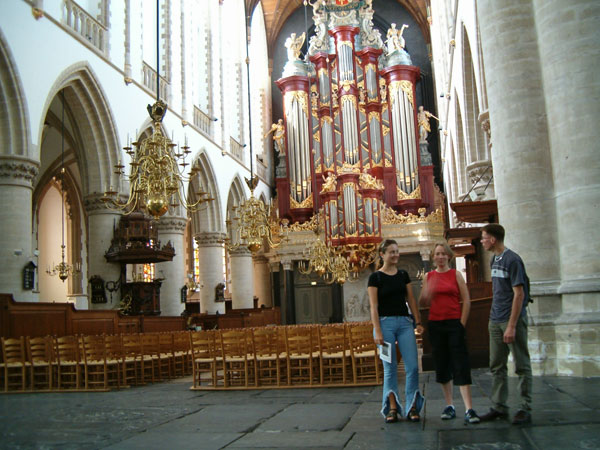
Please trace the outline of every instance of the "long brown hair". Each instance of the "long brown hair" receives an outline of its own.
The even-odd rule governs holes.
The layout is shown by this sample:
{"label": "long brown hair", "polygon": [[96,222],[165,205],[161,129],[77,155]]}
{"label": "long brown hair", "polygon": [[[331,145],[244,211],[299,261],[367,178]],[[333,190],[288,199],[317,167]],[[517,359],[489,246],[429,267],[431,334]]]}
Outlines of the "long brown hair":
{"label": "long brown hair", "polygon": [[388,247],[391,245],[397,245],[396,241],[392,239],[385,239],[387,240],[382,241],[378,249],[378,258],[376,264],[375,270],[379,270],[383,265],[383,258],[382,258],[381,254],[386,252]]}

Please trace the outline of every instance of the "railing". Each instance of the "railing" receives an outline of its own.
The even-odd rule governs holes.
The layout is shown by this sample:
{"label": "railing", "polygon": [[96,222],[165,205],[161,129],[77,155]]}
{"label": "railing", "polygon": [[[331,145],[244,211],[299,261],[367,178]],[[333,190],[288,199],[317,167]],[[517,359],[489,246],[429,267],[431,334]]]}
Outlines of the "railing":
{"label": "railing", "polygon": [[267,169],[266,165],[257,158],[256,161],[256,171],[258,176],[263,179],[267,179]]}
{"label": "railing", "polygon": [[66,23],[73,31],[99,50],[104,54],[106,51],[106,44],[107,28],[95,19],[73,0],[65,0],[66,14]]}
{"label": "railing", "polygon": [[208,115],[198,108],[199,107],[194,106],[194,113],[193,119],[194,125],[200,129],[205,135],[212,138],[212,127],[213,119]]}
{"label": "railing", "polygon": [[243,152],[243,148],[245,147],[232,137],[230,137],[230,153],[235,157],[242,162],[244,161]]}
{"label": "railing", "polygon": [[[143,84],[155,94],[156,94],[156,82],[157,72],[145,62],[143,62]],[[166,102],[168,98],[168,89],[169,83],[165,78],[161,76],[159,90],[160,88],[160,98]]]}

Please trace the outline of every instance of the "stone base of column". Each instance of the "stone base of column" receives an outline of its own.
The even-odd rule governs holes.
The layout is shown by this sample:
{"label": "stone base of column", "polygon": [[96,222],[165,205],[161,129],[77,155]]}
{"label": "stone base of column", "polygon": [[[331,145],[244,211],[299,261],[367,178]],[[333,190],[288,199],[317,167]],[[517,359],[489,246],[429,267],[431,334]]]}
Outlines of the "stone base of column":
{"label": "stone base of column", "polygon": [[[600,313],[596,307],[600,298],[597,293],[581,293],[577,294],[565,294],[553,297],[562,301],[562,312],[549,313],[537,315],[528,313],[529,323],[529,347],[533,371],[533,375],[592,376],[600,376],[600,361],[597,350],[600,346]],[[578,309],[578,304],[587,306],[576,312],[566,312],[565,309]],[[544,302],[553,298],[543,297],[540,301]],[[514,367],[508,373],[514,373]],[[530,309],[537,303],[536,301]],[[595,307],[595,311],[590,310]],[[560,311],[560,308],[554,310]]]}

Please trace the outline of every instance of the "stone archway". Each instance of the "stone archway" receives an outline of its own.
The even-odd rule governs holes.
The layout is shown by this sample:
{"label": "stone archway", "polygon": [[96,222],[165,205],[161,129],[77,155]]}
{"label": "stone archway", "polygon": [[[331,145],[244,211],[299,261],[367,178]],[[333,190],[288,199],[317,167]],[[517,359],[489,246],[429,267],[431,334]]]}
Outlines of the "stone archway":
{"label": "stone archway", "polygon": [[[113,115],[105,94],[90,66],[84,62],[79,62],[65,69],[57,78],[50,90],[44,106],[39,135],[43,137],[43,129],[56,96],[62,91],[64,95],[65,108],[67,112],[73,159],[73,172],[77,172],[77,190],[82,194],[79,206],[83,212],[79,237],[80,242],[87,240],[81,251],[88,258],[83,260],[82,286],[85,294],[88,286],[87,280],[94,275],[99,276],[105,281],[119,281],[120,271],[118,265],[107,263],[104,256],[111,243],[114,223],[119,219],[121,213],[109,209],[101,200],[104,191],[111,185],[116,185],[113,173],[113,166],[118,162],[121,155],[119,141]],[[118,307],[118,299],[110,303],[89,305],[96,309],[110,309]],[[38,158],[44,158],[40,144]],[[72,248],[77,247],[71,242]]]}
{"label": "stone archway", "polygon": [[39,169],[39,160],[33,155],[35,151],[30,141],[30,125],[28,121],[27,104],[20,78],[11,51],[1,30],[0,31],[0,222],[3,228],[0,234],[0,257],[4,265],[3,269],[0,273],[0,284],[4,292],[11,293],[17,301],[37,301],[37,295],[32,289],[23,290],[22,272],[25,265],[32,261],[37,265],[37,259],[33,251],[31,227],[32,221],[32,188]]}

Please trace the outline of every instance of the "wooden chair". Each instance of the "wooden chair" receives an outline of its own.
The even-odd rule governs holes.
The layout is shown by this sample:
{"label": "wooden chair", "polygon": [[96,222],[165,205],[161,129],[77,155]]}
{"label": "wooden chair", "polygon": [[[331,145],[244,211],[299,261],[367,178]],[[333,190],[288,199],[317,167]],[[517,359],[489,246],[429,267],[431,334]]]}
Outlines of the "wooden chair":
{"label": "wooden chair", "polygon": [[249,359],[253,360],[253,355],[249,353],[247,335],[245,330],[222,330],[220,333],[223,369],[224,387],[233,387],[248,388],[249,384]]}
{"label": "wooden chair", "polygon": [[107,357],[107,351],[104,335],[84,335],[81,339],[83,345],[84,365],[84,386],[85,390],[109,390],[111,385],[118,385],[119,381],[119,372],[120,368],[117,360],[112,359],[109,361]]}
{"label": "wooden chair", "polygon": [[354,384],[378,384],[382,382],[382,365],[378,353],[376,344],[374,342],[372,325],[368,324],[348,325],[348,332],[350,339],[350,345],[353,380]]}
{"label": "wooden chair", "polygon": [[158,333],[159,357],[159,363],[160,379],[172,379],[174,376],[174,371],[173,367],[174,363],[173,336],[172,332],[162,332]]}
{"label": "wooden chair", "polygon": [[122,346],[122,340],[120,335],[104,335],[107,363],[110,367],[116,366],[117,373],[116,374],[116,379],[113,375],[109,377],[109,386],[119,388],[129,386],[125,380],[125,371],[124,356]]}
{"label": "wooden chair", "polygon": [[183,377],[192,374],[192,362],[190,344],[189,332],[172,332],[173,344],[173,375],[176,377]]}
{"label": "wooden chair", "polygon": [[44,337],[26,337],[27,352],[30,369],[30,386],[32,390],[51,390],[53,387],[53,374],[55,366],[54,362],[53,339],[49,336]]}
{"label": "wooden chair", "polygon": [[254,377],[255,387],[267,385],[274,386],[280,386],[282,383],[282,375],[281,366],[285,359],[285,353],[280,353],[278,330],[273,327],[265,328],[256,328],[251,331],[252,341],[252,352],[254,356]]}
{"label": "wooden chair", "polygon": [[140,333],[141,340],[142,362],[142,375],[144,383],[151,382],[160,381],[162,372],[159,342],[158,334],[154,333]]}
{"label": "wooden chair", "polygon": [[217,347],[216,332],[212,331],[197,331],[189,333],[190,345],[193,363],[192,367],[193,381],[193,385],[192,389],[198,389],[217,388],[220,380],[218,372],[222,372],[222,356]]}
{"label": "wooden chair", "polygon": [[285,328],[286,355],[287,371],[287,379],[289,385],[313,385],[316,378],[315,375],[316,361],[318,361],[319,353],[315,349],[313,342],[313,336],[312,327],[306,326],[290,326]]}
{"label": "wooden chair", "polygon": [[55,351],[57,366],[57,387],[59,390],[70,389],[81,389],[81,362],[79,338],[76,336],[63,336],[55,338]]}
{"label": "wooden chair", "polygon": [[141,344],[141,339],[139,334],[123,334],[121,337],[121,344],[123,355],[122,381],[124,385],[128,385],[132,384],[139,385],[144,384],[144,379],[143,375],[144,371],[144,363]]}
{"label": "wooden chair", "polygon": [[322,326],[318,327],[319,358],[320,380],[321,385],[330,384],[345,384],[347,381],[346,371],[347,361],[349,361],[350,353],[346,345],[345,327],[337,325],[331,325],[327,326]]}
{"label": "wooden chair", "polygon": [[4,378],[4,391],[15,390],[25,391],[27,386],[27,368],[29,364],[26,357],[25,342],[22,336],[18,338],[1,338],[2,352],[2,362],[0,363],[3,370]]}

